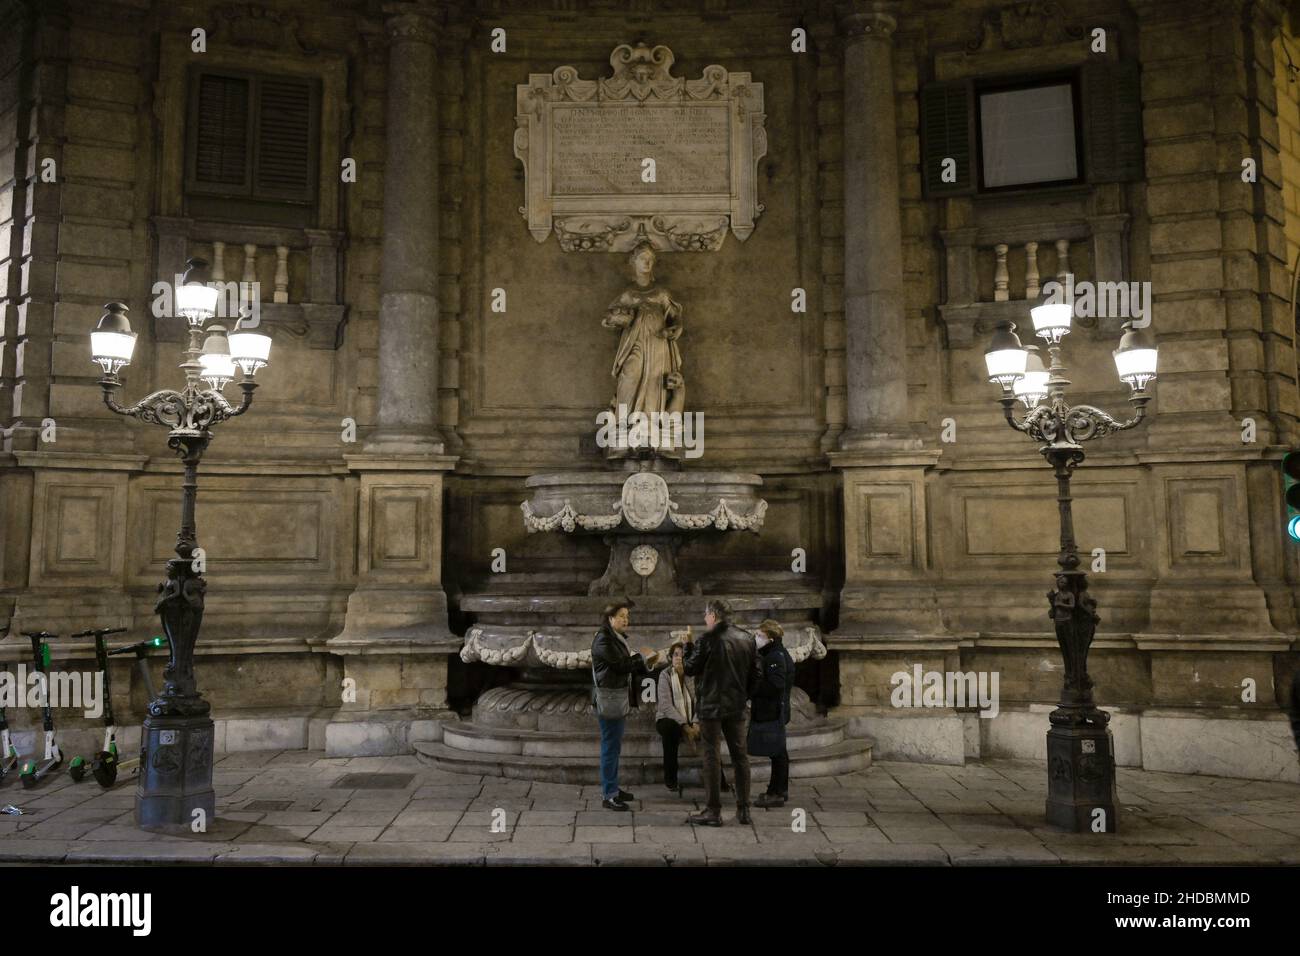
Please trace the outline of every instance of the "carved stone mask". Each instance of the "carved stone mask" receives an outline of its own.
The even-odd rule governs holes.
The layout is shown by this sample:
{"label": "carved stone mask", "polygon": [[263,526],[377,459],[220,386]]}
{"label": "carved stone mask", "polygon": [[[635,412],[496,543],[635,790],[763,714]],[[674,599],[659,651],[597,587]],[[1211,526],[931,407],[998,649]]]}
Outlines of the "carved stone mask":
{"label": "carved stone mask", "polygon": [[633,549],[630,556],[630,563],[633,569],[639,576],[647,577],[653,573],[657,565],[659,556],[656,549],[647,545],[640,545]]}

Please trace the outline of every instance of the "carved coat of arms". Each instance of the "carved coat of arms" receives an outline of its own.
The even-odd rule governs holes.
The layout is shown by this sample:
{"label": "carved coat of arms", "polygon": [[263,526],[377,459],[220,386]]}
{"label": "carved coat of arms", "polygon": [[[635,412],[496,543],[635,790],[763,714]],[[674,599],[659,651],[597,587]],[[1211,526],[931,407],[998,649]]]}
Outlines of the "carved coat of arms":
{"label": "carved coat of arms", "polygon": [[663,478],[651,472],[641,472],[629,476],[623,485],[621,496],[621,511],[628,524],[638,531],[651,531],[657,529],[666,519],[669,508],[669,490]]}

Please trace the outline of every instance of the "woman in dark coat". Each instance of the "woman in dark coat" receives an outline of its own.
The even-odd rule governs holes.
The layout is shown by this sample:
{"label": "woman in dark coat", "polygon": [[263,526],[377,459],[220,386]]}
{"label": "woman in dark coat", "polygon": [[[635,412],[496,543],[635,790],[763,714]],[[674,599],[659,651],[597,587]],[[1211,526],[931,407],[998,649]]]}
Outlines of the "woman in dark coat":
{"label": "woman in dark coat", "polygon": [[[619,763],[627,713],[638,704],[637,684],[633,680],[647,676],[658,660],[657,652],[646,655],[632,651],[624,632],[628,626],[630,601],[611,603],[604,609],[601,626],[594,638],[591,651],[593,676],[593,700],[600,730],[600,775],[602,790],[602,807],[618,811],[629,811],[626,801],[634,799],[633,794],[619,788]],[[602,714],[602,708],[610,708],[608,716]]]}
{"label": "woman in dark coat", "polygon": [[751,716],[750,751],[771,756],[772,772],[767,791],[755,800],[755,806],[767,808],[782,808],[788,796],[789,758],[786,746],[785,726],[790,720],[790,698],[794,683],[795,665],[790,655],[783,645],[783,629],[777,621],[768,618],[760,624],[756,636],[763,676],[752,697]]}

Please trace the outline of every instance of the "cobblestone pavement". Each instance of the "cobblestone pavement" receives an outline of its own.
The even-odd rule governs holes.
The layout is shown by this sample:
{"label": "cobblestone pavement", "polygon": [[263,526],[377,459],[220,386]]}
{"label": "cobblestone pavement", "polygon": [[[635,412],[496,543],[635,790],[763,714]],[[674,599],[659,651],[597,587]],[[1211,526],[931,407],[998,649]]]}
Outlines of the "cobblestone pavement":
{"label": "cobblestone pavement", "polygon": [[[703,800],[698,787],[680,798],[657,784],[638,786],[631,814],[601,809],[598,788],[453,774],[430,768],[413,757],[327,758],[318,751],[273,751],[224,755],[214,768],[219,817],[205,833],[173,835],[142,832],[132,822],[134,787],[130,780],[107,792],[88,778],[74,785],[64,773],[30,792],[11,782],[0,789],[0,804],[17,804],[23,816],[0,815],[0,862],[115,863],[153,861],[231,864],[749,865],[1213,864],[1300,865],[1300,785],[1119,769],[1120,833],[1066,834],[1045,827],[1045,766],[1035,761],[993,760],[963,767],[878,762],[867,771],[831,778],[796,779],[784,810],[753,810],[753,826],[736,825],[733,807],[725,807],[722,828],[692,827],[683,821]],[[377,780],[342,780],[352,774],[405,774],[401,789],[340,788]]]}

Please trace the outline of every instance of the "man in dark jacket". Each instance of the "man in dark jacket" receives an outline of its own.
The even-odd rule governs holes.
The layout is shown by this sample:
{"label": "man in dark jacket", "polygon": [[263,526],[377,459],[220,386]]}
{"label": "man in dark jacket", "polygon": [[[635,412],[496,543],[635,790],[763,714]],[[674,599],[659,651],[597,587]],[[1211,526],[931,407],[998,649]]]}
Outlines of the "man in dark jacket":
{"label": "man in dark jacket", "polygon": [[703,771],[707,802],[705,811],[688,819],[693,824],[721,826],[721,740],[725,738],[735,774],[735,790],[737,802],[737,823],[750,824],[750,768],[747,750],[748,700],[761,677],[760,663],[753,638],[730,623],[731,609],[727,602],[715,599],[707,602],[705,614],[706,631],[697,643],[689,644],[684,667],[687,674],[694,677],[703,745]]}
{"label": "man in dark jacket", "polygon": [[[619,788],[619,761],[628,710],[638,706],[638,687],[640,678],[647,676],[659,657],[655,652],[647,658],[631,649],[624,633],[628,625],[630,601],[613,602],[604,609],[601,626],[594,638],[591,651],[594,687],[593,694],[600,731],[600,774],[604,809],[629,811],[626,801],[634,800],[634,795]],[[602,690],[622,690],[622,716],[601,716],[599,699]]]}

